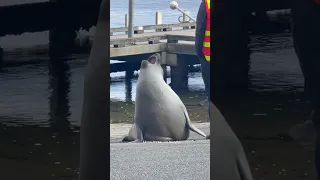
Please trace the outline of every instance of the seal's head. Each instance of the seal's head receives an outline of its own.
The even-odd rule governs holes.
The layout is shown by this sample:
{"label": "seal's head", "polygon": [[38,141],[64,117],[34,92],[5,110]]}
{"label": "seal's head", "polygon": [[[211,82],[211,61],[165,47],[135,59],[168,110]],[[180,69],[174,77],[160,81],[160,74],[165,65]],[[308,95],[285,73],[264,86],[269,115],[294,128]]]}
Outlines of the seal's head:
{"label": "seal's head", "polygon": [[152,67],[156,66],[161,67],[160,56],[160,55],[161,54],[158,53],[154,54],[147,59],[148,60],[143,60],[141,64],[141,69],[146,68]]}
{"label": "seal's head", "polygon": [[141,65],[140,70],[144,70],[149,69],[147,70],[151,69],[149,70],[160,72],[163,77],[163,71],[161,66],[160,57],[161,57],[159,53],[155,53],[146,60],[143,60],[141,63]]}

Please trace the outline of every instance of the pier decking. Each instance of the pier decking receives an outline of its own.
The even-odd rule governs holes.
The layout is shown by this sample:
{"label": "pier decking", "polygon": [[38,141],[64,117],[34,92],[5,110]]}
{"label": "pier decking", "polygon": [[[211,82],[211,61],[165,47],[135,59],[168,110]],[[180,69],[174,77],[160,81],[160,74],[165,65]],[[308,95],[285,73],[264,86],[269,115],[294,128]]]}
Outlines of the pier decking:
{"label": "pier decking", "polygon": [[[81,27],[86,29],[95,26],[98,15],[101,0],[77,0],[79,1],[71,0],[52,0],[48,2],[44,2],[21,4],[5,6],[0,6],[0,21],[1,23],[0,36],[9,35],[18,35],[27,32],[38,32],[52,29],[55,26],[68,25],[69,27],[64,29],[78,29]],[[288,8],[288,2],[285,0],[258,1],[250,0],[250,7],[246,7],[249,11],[254,12],[282,9]]]}
{"label": "pier decking", "polygon": [[[133,15],[126,16],[125,21],[126,27],[114,28],[110,28],[110,58],[113,60],[118,60],[126,63],[119,63],[111,64],[111,72],[122,71],[130,72],[138,69],[141,61],[154,53],[161,53],[163,68],[170,66],[171,84],[178,89],[187,87],[188,77],[188,68],[200,62],[196,55],[194,46],[195,36],[195,23],[183,16],[183,22],[172,24],[162,24],[162,12],[155,12],[156,16],[156,20],[155,25],[137,26],[133,28],[134,33],[133,37],[128,38],[128,19],[132,19]],[[99,8],[101,0],[88,1],[88,0],[71,1],[57,0],[50,0],[49,2],[25,4],[14,5],[10,6],[0,6],[0,17],[1,23],[0,36],[11,35],[18,35],[27,32],[37,32],[49,30],[49,51],[55,54],[63,55],[71,52],[75,43],[76,33],[80,28],[87,29],[96,25]],[[267,10],[283,9],[288,7],[287,1],[283,0],[279,1],[273,0],[271,1],[252,1],[248,7],[242,8],[231,8],[228,12],[232,18],[227,21],[215,21],[218,22],[225,22],[230,23],[230,27],[235,26],[224,32],[230,37],[233,32],[228,30],[233,29],[242,28],[244,34],[251,30],[249,25],[259,21],[264,18],[256,18],[265,15]],[[232,64],[238,70],[229,70],[235,73],[237,78],[239,74],[247,74],[248,64],[247,60],[239,61],[221,64]],[[219,17],[226,16],[225,11],[216,11]],[[246,40],[235,40],[238,42],[243,42],[243,47],[247,46]],[[242,21],[246,22],[248,27],[238,25]],[[219,7],[226,8],[223,2],[219,2]],[[255,21],[250,20],[253,11],[255,14],[253,19],[258,19]],[[126,34],[122,35],[116,35],[121,32]],[[239,50],[239,52],[245,52],[246,50]],[[234,39],[240,37],[238,34]]]}
{"label": "pier decking", "polygon": [[189,30],[181,30],[166,32],[154,32],[141,34],[137,34],[132,38],[127,38],[127,35],[119,35],[110,37],[110,54],[111,58],[143,54],[147,54],[159,52],[164,52],[176,54],[192,55],[196,55],[194,45],[195,36],[195,32],[194,28]]}
{"label": "pier decking", "polygon": [[[171,74],[171,87],[176,90],[181,89],[186,89],[188,84],[188,77],[187,77],[189,65],[198,64],[199,61],[196,55],[194,43],[195,39],[195,23],[187,22],[181,22],[183,23],[154,25],[143,27],[134,27],[135,33],[132,38],[128,38],[128,34],[120,35],[114,35],[110,36],[110,55],[111,59],[129,62],[131,71],[136,70],[140,67],[140,62],[152,54],[157,53],[161,53],[161,60],[162,66],[166,71],[166,67],[170,66]],[[110,32],[128,32],[127,26],[122,28],[112,28]],[[156,32],[144,32],[144,30],[153,30]],[[183,28],[178,30],[172,30],[172,28]],[[116,66],[121,65],[117,63],[110,66]],[[164,78],[166,79],[166,74],[165,72]]]}
{"label": "pier decking", "polygon": [[101,0],[80,0],[76,1],[72,0],[65,1],[66,0],[51,0],[47,2],[28,3],[4,6],[0,6],[0,23],[1,21],[0,37],[6,35],[19,35],[26,32],[31,32],[31,33],[44,31],[53,29],[58,26],[60,27],[62,26],[64,30],[77,30],[81,28],[88,29],[96,24],[97,19],[99,11]]}

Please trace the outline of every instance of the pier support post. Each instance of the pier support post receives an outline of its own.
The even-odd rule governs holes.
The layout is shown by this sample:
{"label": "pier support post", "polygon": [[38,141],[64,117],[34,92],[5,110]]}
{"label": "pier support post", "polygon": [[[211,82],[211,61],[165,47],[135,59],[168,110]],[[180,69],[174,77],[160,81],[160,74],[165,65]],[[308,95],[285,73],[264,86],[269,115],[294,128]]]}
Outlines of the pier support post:
{"label": "pier support post", "polygon": [[165,82],[167,83],[167,66],[166,65],[162,65],[163,73],[163,77]]}
{"label": "pier support post", "polygon": [[[73,27],[73,23],[69,22],[67,23],[64,21],[60,21],[60,19],[67,18],[62,15],[58,13],[56,16],[57,21],[54,22],[54,27],[49,30],[49,50],[51,54],[55,54],[58,56],[62,56],[69,53],[75,46],[75,40],[77,36],[77,34],[75,28]],[[59,5],[63,3],[63,1],[61,0],[48,0],[50,1],[54,1]],[[63,6],[65,5],[60,5]]]}
{"label": "pier support post", "polygon": [[71,51],[74,46],[76,35],[77,37],[76,31],[71,28],[70,28],[63,26],[59,26],[49,31],[49,49],[51,53],[59,54],[61,55],[66,54]]}
{"label": "pier support post", "polygon": [[125,98],[126,102],[132,102],[132,79],[134,74],[134,70],[130,68],[127,71],[126,69],[125,76]]}
{"label": "pier support post", "polygon": [[[162,12],[157,11],[156,14],[155,21],[155,25],[159,25],[162,24]],[[155,29],[156,32],[160,32],[163,30],[161,29]]]}
{"label": "pier support post", "polygon": [[255,13],[254,11],[254,15],[251,15],[251,29],[254,29],[255,32],[263,32],[267,29],[270,28],[270,22],[268,18],[267,12],[268,11],[262,8],[260,9],[258,9]]}
{"label": "pier support post", "polygon": [[4,55],[3,48],[0,47],[0,68],[2,66],[3,62]]}
{"label": "pier support post", "polygon": [[268,21],[267,10],[263,9],[261,9],[255,12],[255,17],[257,18],[257,22],[260,22],[262,26],[263,24],[265,24],[263,23]]}
{"label": "pier support post", "polygon": [[[189,16],[190,12],[190,11],[185,10],[185,12],[184,10],[185,14],[183,14],[183,22],[189,22],[190,20],[191,19],[187,16],[185,15],[188,14]],[[190,29],[190,27],[183,27],[183,29]]]}
{"label": "pier support post", "polygon": [[171,66],[171,83],[170,85],[173,90],[178,91],[187,90],[188,88],[188,66],[185,55],[177,55],[177,65],[175,66]]}
{"label": "pier support post", "polygon": [[134,9],[133,4],[133,0],[129,0],[129,10],[128,14],[129,14],[128,31],[128,37],[131,38],[132,38],[133,34],[133,17],[134,13],[133,11]]}
{"label": "pier support post", "polygon": [[166,63],[167,55],[167,53],[165,52],[161,52],[161,66],[163,70],[163,77],[165,82],[167,83],[167,63],[166,65],[167,61]]}
{"label": "pier support post", "polygon": [[70,112],[69,100],[70,84],[70,67],[68,63],[61,57],[54,54],[50,54],[49,67],[49,83],[50,97],[48,98],[49,102],[50,110],[49,114],[50,120],[49,118],[51,128],[56,132],[62,133],[66,133],[70,132],[70,124],[69,120]]}

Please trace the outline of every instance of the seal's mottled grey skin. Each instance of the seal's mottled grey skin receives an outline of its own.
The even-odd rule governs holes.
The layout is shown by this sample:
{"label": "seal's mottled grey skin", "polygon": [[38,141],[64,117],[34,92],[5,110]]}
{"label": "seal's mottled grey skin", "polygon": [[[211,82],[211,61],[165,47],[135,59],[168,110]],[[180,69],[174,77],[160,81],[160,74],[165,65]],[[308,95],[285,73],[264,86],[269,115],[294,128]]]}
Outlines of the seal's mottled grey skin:
{"label": "seal's mottled grey skin", "polygon": [[108,108],[110,101],[109,91],[110,89],[108,70],[110,65],[110,54],[107,48],[109,48],[110,34],[109,35],[110,26],[109,28],[110,20],[108,14],[110,14],[109,5],[109,1],[105,0],[102,0],[100,7],[100,11],[97,23],[93,44],[88,62],[87,68],[85,73],[84,94],[80,136],[80,180],[92,180],[109,179],[110,175],[106,170],[109,166],[110,156],[108,152],[110,147],[109,143],[107,143],[109,136],[108,132],[110,115]]}
{"label": "seal's mottled grey skin", "polygon": [[211,177],[212,179],[231,180],[253,180],[250,168],[241,144],[239,140],[222,115],[215,105],[211,101],[210,106],[210,132],[211,130],[210,139],[210,155]]}
{"label": "seal's mottled grey skin", "polygon": [[[319,79],[320,75],[320,53],[319,49],[320,41],[320,4],[316,4],[313,0],[291,0],[290,3],[291,8],[292,26],[292,34],[294,45],[295,51],[300,63],[301,69],[304,77],[305,83],[305,91],[307,96],[310,101],[310,104],[313,111],[312,116],[312,122],[306,122],[301,130],[301,126],[294,127],[289,133],[295,139],[299,140],[302,139],[296,136],[296,135],[308,137],[312,142],[315,137],[315,161],[318,179],[320,178],[320,83]],[[310,132],[302,130],[306,128],[313,124],[315,128],[315,133],[314,137]],[[302,131],[296,134],[295,135],[295,130]]]}
{"label": "seal's mottled grey skin", "polygon": [[188,139],[189,135],[189,129],[206,138],[206,135],[194,126],[191,123],[185,106],[179,97],[163,79],[163,71],[160,62],[160,54],[158,53],[153,55],[147,60],[142,61],[137,84],[136,91],[135,113],[134,124],[130,131],[128,136],[123,139],[123,141],[135,141],[139,142],[144,141],[179,141]]}

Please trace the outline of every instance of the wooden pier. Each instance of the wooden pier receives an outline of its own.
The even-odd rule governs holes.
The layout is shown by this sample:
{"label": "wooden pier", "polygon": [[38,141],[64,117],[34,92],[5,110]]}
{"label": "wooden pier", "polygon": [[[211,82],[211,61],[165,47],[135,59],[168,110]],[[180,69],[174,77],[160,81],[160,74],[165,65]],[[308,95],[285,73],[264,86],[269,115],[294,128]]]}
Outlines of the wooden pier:
{"label": "wooden pier", "polygon": [[[112,35],[110,38],[110,53],[111,59],[122,61],[130,62],[126,72],[139,69],[142,60],[155,53],[161,53],[161,62],[164,69],[168,66],[170,66],[171,86],[174,90],[186,89],[188,84],[188,75],[189,65],[199,64],[199,61],[196,55],[194,43],[195,39],[195,22],[182,22],[175,24],[161,24],[138,27],[133,28],[135,33],[132,38],[128,38],[128,34],[118,35],[113,35],[113,33],[125,32],[129,31],[127,27],[117,28],[111,28]],[[113,66],[120,66],[118,63],[110,65]],[[146,31],[155,31],[153,32],[144,32]],[[184,20],[188,19],[184,17]],[[166,79],[166,73],[164,78]]]}
{"label": "wooden pier", "polygon": [[[187,77],[189,66],[200,62],[195,53],[194,41],[195,39],[195,22],[189,22],[188,18],[184,17],[182,22],[174,24],[162,24],[162,19],[161,12],[155,12],[156,16],[155,25],[141,26],[133,27],[134,35],[131,39],[126,34],[128,31],[128,22],[126,17],[126,27],[114,28],[110,28],[110,53],[111,59],[126,62],[122,63],[111,64],[111,69],[120,69],[130,72],[138,69],[141,61],[154,53],[160,52],[162,56],[163,69],[170,65],[171,73],[171,84],[174,89],[186,89],[188,80]],[[95,0],[91,1],[85,0],[81,0],[77,1],[73,0],[68,1],[60,0],[50,0],[49,2],[4,6],[0,7],[0,20],[1,24],[0,37],[6,35],[19,35],[25,32],[37,32],[49,30],[49,46],[50,52],[58,52],[65,51],[62,55],[68,52],[75,42],[76,31],[81,29],[88,29],[96,24],[101,0]],[[265,13],[269,10],[288,8],[286,0],[277,1],[273,0],[271,1],[256,1],[252,2],[250,7],[231,10],[229,11],[241,11],[242,14],[247,14],[238,19],[245,19],[251,12],[255,12],[256,16]],[[244,73],[246,68],[240,68]]]}
{"label": "wooden pier", "polygon": [[56,27],[64,27],[64,30],[78,30],[81,28],[88,29],[95,25],[96,23],[99,11],[101,0],[77,0],[79,1],[71,0],[50,0],[47,2],[41,2],[35,3],[21,4],[6,6],[0,6],[0,20],[1,24],[0,33],[0,37],[6,35],[19,35],[26,32],[39,32],[53,29]]}
{"label": "wooden pier", "polygon": [[[48,30],[57,25],[67,25],[68,29],[78,29],[81,27],[85,29],[89,28],[95,25],[98,16],[101,0],[49,0],[49,2],[45,2],[21,4],[6,6],[0,6],[0,23],[1,21],[0,37],[6,35],[18,35],[27,32],[38,32]],[[250,2],[245,4],[250,4],[250,6],[245,9],[252,12],[263,12],[288,8],[288,4],[287,0],[276,0],[262,1],[250,0]]]}

